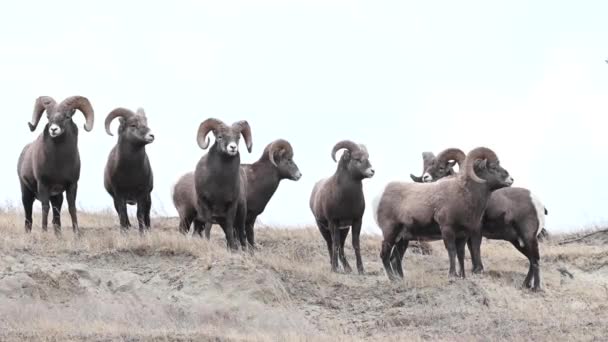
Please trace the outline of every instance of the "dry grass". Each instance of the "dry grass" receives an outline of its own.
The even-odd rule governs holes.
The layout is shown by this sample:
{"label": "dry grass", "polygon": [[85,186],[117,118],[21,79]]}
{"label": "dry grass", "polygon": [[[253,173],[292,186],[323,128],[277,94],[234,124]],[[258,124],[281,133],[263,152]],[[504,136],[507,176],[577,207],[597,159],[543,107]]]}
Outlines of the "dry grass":
{"label": "dry grass", "polygon": [[[467,279],[449,283],[447,277],[447,256],[441,242],[431,243],[433,255],[406,254],[406,279],[400,284],[389,284],[379,260],[379,236],[362,236],[362,252],[367,275],[329,273],[329,259],[324,241],[315,228],[292,229],[258,228],[255,235],[262,249],[254,255],[227,252],[221,228],[213,228],[211,242],[176,233],[177,221],[172,218],[154,219],[152,233],[140,237],[135,230],[125,235],[118,233],[114,213],[96,214],[80,213],[80,221],[85,233],[83,239],[74,239],[70,227],[58,239],[52,232],[42,233],[36,224],[31,235],[24,234],[21,213],[9,207],[0,213],[0,340],[90,341],[177,341],[206,340],[261,341],[446,340],[462,341],[481,340],[591,340],[605,338],[608,332],[608,248],[605,244],[577,243],[558,245],[559,235],[541,245],[541,269],[545,290],[541,293],[533,293],[521,287],[527,268],[527,261],[507,243],[486,240],[481,248],[487,272],[480,276],[468,274]],[[354,253],[347,242],[347,256],[354,266]],[[64,228],[70,226],[69,218],[63,217]]]}

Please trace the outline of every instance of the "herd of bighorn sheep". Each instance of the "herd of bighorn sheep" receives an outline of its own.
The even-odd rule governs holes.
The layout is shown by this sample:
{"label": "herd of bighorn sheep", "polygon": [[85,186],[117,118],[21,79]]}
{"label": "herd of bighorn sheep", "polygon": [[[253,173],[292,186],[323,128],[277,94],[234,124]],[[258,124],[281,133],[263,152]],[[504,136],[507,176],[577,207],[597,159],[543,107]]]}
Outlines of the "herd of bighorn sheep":
{"label": "herd of bighorn sheep", "polygon": [[[393,281],[404,277],[402,262],[410,240],[424,241],[443,240],[449,259],[448,277],[465,277],[465,244],[471,256],[473,273],[483,272],[481,246],[483,238],[508,241],[529,260],[529,269],[523,284],[533,290],[541,290],[539,240],[547,234],[544,224],[548,212],[537,196],[527,189],[512,186],[514,180],[500,162],[495,152],[486,147],[477,147],[466,153],[457,148],[448,148],[436,156],[431,152],[422,152],[423,168],[422,176],[409,175],[413,181],[390,181],[373,200],[373,217],[383,236],[379,255],[388,278]],[[209,239],[212,225],[217,223],[223,230],[229,250],[255,250],[254,225],[258,216],[262,214],[283,179],[297,181],[303,176],[294,160],[294,149],[287,140],[279,138],[269,143],[258,160],[250,164],[241,163],[239,144],[242,135],[248,154],[253,150],[252,129],[245,119],[230,125],[216,118],[208,118],[199,124],[196,140],[202,150],[210,149],[195,163],[192,171],[181,176],[171,190],[173,203],[179,215],[178,231],[185,234],[191,233]],[[48,122],[39,136],[24,147],[18,159],[17,171],[21,188],[25,219],[25,232],[31,232],[33,202],[38,198],[42,208],[42,230],[47,231],[49,211],[52,207],[52,222],[55,233],[61,234],[60,213],[65,193],[75,236],[81,236],[75,204],[81,165],[78,146],[78,129],[72,118],[77,109],[85,116],[84,130],[89,132],[93,129],[94,111],[89,99],[82,96],[71,96],[58,103],[50,96],[41,96],[36,100],[29,131],[35,131],[45,111]],[[339,272],[339,263],[345,273],[353,272],[344,253],[345,241],[352,227],[352,241],[358,273],[365,274],[360,248],[360,235],[366,203],[363,190],[363,180],[375,176],[366,145],[343,139],[333,146],[330,155],[337,166],[333,174],[316,182],[310,194],[309,207],[320,232],[326,242],[332,272]],[[104,171],[104,187],[112,199],[122,232],[130,228],[126,205],[137,205],[137,217],[140,234],[150,229],[151,193],[153,189],[153,172],[145,147],[155,140],[142,107],[134,111],[120,106],[109,112],[104,122],[107,134],[113,136],[109,126],[115,118],[119,119],[117,143],[109,153]],[[213,133],[214,141],[212,145],[208,134]],[[342,150],[340,158],[335,155]],[[458,164],[458,173],[453,169]]]}

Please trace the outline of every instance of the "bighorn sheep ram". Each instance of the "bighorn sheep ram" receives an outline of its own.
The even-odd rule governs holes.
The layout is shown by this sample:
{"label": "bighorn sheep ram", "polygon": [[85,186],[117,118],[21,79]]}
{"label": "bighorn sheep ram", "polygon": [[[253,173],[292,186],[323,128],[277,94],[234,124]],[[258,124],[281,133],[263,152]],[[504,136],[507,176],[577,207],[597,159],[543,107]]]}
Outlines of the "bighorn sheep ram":
{"label": "bighorn sheep ram", "polygon": [[[251,247],[255,248],[254,233],[254,225],[257,218],[264,211],[266,206],[276,191],[281,180],[288,179],[295,181],[299,180],[302,175],[297,165],[293,159],[294,154],[292,146],[287,140],[281,139],[277,139],[266,146],[259,160],[251,164],[242,164],[241,166],[247,174],[247,205],[246,232],[247,240]],[[210,239],[211,224],[205,224],[204,229],[206,238]],[[195,225],[195,232],[201,234],[200,227],[200,225]]]}
{"label": "bighorn sheep ram", "polygon": [[[410,174],[411,179],[416,182],[420,183],[424,182],[428,180],[429,174],[425,171],[432,167],[437,173],[442,172],[446,176],[450,176],[456,174],[452,167],[459,161],[453,160],[446,160],[443,165],[437,165],[438,160],[432,152],[422,152],[423,164],[423,173],[420,177]],[[457,156],[463,160],[467,156],[461,151],[462,155]],[[441,153],[445,154],[451,151],[446,150]],[[463,166],[459,163],[459,167]]]}
{"label": "bighorn sheep ram", "polygon": [[344,140],[337,143],[333,148],[331,152],[332,159],[336,162],[336,152],[345,149],[338,163],[336,171],[329,177],[317,181],[313,187],[309,201],[309,205],[317,224],[319,230],[326,242],[330,259],[331,269],[334,273],[338,271],[338,256],[345,272],[349,274],[352,270],[344,254],[344,244],[352,225],[352,243],[356,258],[357,267],[359,274],[364,274],[364,269],[360,252],[360,242],[359,238],[365,206],[365,201],[362,186],[362,179],[373,177],[375,172],[370,162],[368,152],[365,146],[349,140]]}
{"label": "bighorn sheep ram", "polygon": [[[464,265],[465,243],[470,238],[473,244],[472,259],[480,260],[481,228],[481,220],[492,191],[504,187],[512,186],[513,179],[501,165],[497,156],[492,150],[484,147],[478,147],[469,152],[464,163],[464,171],[453,177],[449,177],[433,183],[411,183],[395,181],[388,183],[380,195],[374,199],[374,217],[383,234],[383,239],[380,256],[389,279],[394,280],[403,276],[402,257],[410,240],[416,239],[429,240],[443,239],[449,258],[449,277],[465,277]],[[403,247],[395,250],[398,254],[391,258],[394,246],[397,241]],[[458,258],[460,273],[455,272],[455,257]]]}
{"label": "bighorn sheep ram", "polygon": [[[251,153],[252,145],[252,136],[250,126],[246,120],[238,121],[229,126],[217,118],[209,118],[200,124],[197,135],[197,143],[201,149],[207,149],[211,140],[206,136],[212,131],[215,137],[215,141],[208,152],[199,161],[192,176],[185,175],[181,179],[193,177],[194,193],[189,190],[190,186],[177,186],[174,190],[174,202],[180,216],[180,228],[181,232],[187,232],[192,219],[192,213],[183,211],[189,207],[181,204],[194,199],[196,216],[195,225],[203,222],[211,224],[216,223],[220,225],[224,231],[228,247],[234,250],[239,249],[235,239],[237,234],[243,248],[246,248],[245,223],[247,208],[246,196],[247,192],[247,174],[240,166],[240,159],[239,144],[241,133],[245,141],[248,152]],[[175,198],[175,193],[184,194],[184,198]]]}
{"label": "bighorn sheep ram", "polygon": [[[263,211],[277,189],[282,179],[299,180],[302,175],[293,159],[293,149],[290,143],[283,139],[277,139],[266,146],[259,160],[251,164],[241,164],[247,175],[247,205],[246,234],[249,245],[255,248],[255,244],[253,230],[256,219]],[[181,177],[173,188],[173,202],[182,217],[181,221],[184,225],[179,227],[182,232],[187,232],[192,222],[194,223],[194,232],[202,236],[203,230],[207,239],[209,239],[212,224],[197,220],[194,191],[194,175],[192,171]]]}
{"label": "bighorn sheep ram", "polygon": [[113,199],[115,209],[119,217],[121,229],[126,231],[131,225],[128,218],[127,204],[133,205],[137,204],[137,216],[140,232],[150,228],[151,192],[153,188],[153,173],[145,147],[154,141],[154,137],[147,123],[147,118],[143,108],[138,108],[136,113],[126,108],[119,107],[110,112],[105,119],[105,129],[108,135],[113,136],[110,127],[111,122],[118,117],[120,124],[118,128],[118,142],[110,151],[104,171],[104,187]]}
{"label": "bighorn sheep ram", "polygon": [[[536,291],[541,289],[541,282],[539,266],[540,259],[539,246],[539,237],[547,234],[545,228],[545,216],[549,213],[539,198],[527,189],[519,187],[506,187],[492,192],[483,217],[482,236],[491,239],[508,241],[529,260],[529,270],[524,282],[524,287],[531,288]],[[424,169],[422,177],[411,177],[427,182],[433,182],[446,177],[452,177],[455,173],[453,169],[454,162],[463,165],[464,159],[464,152],[454,154],[454,161],[446,160],[446,154],[442,152],[436,157],[423,159]],[[483,264],[473,262],[474,270],[483,270]],[[469,240],[468,245],[470,251],[472,247]],[[429,152],[425,152],[429,157]]]}
{"label": "bighorn sheep ram", "polygon": [[48,121],[43,131],[33,142],[26,145],[19,156],[17,170],[22,192],[22,199],[25,215],[25,232],[31,232],[33,204],[36,198],[41,202],[42,210],[42,230],[47,232],[48,214],[51,204],[53,208],[52,222],[56,235],[61,233],[60,213],[63,201],[63,192],[65,192],[74,233],[79,237],[80,233],[77,217],[77,210],[75,204],[81,165],[78,147],[78,129],[72,118],[76,110],[81,111],[84,115],[86,122],[84,126],[85,131],[89,132],[93,129],[94,119],[94,111],[87,97],[77,96],[68,97],[58,104],[54,99],[48,96],[41,96],[36,99],[31,122],[29,124],[30,131],[34,132],[43,114],[46,110]]}

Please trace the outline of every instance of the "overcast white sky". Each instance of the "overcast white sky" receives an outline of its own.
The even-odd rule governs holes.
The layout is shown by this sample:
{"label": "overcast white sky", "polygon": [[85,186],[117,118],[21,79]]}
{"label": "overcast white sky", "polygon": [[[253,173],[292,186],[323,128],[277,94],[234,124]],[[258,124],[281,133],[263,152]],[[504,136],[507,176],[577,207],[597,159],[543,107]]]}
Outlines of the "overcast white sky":
{"label": "overcast white sky", "polygon": [[58,101],[75,94],[89,97],[97,114],[92,133],[82,130],[83,116],[77,116],[82,167],[78,201],[83,209],[97,210],[113,206],[103,186],[103,166],[116,138],[104,134],[103,119],[114,107],[145,108],[157,140],[147,148],[156,175],[152,209],[163,215],[176,215],[170,196],[172,185],[180,175],[192,169],[203,154],[194,141],[199,123],[212,115],[225,121],[248,120],[253,130],[253,154],[248,154],[241,143],[241,161],[255,162],[268,142],[281,137],[290,140],[304,178],[297,182],[284,180],[261,218],[262,223],[282,225],[304,225],[314,222],[307,203],[314,182],[333,173],[336,166],[329,155],[333,144],[347,138],[367,145],[377,174],[363,184],[367,200],[364,229],[376,233],[370,202],[389,180],[405,179],[421,170],[421,151],[457,147],[467,151],[479,145],[492,148],[515,179],[515,186],[528,187],[542,199],[550,212],[546,222],[550,231],[565,231],[608,222],[608,180],[604,175],[608,167],[608,140],[605,135],[608,111],[608,38],[608,2],[514,1],[500,3],[484,1],[298,1],[177,1],[153,3],[149,1],[21,1],[3,5],[0,14],[0,90],[3,95],[4,134],[0,135],[4,165],[0,172],[1,197],[21,208],[16,162],[23,145],[37,137],[42,128],[31,134],[27,126],[36,96],[49,95]]}

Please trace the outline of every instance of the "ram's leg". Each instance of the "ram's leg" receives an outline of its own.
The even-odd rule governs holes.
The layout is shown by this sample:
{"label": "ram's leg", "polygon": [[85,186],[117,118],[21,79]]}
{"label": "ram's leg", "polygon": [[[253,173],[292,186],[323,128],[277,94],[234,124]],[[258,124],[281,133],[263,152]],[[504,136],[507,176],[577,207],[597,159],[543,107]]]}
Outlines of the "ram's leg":
{"label": "ram's leg", "polygon": [[254,233],[254,228],[255,218],[251,219],[253,220],[248,220],[245,225],[247,240],[250,248],[253,250],[257,248],[255,244]]}
{"label": "ram's leg", "polygon": [[383,263],[384,268],[389,280],[394,281],[399,277],[401,277],[400,273],[394,271],[391,266],[391,255],[393,248],[395,244],[396,237],[398,236],[399,230],[397,226],[391,228],[388,233],[384,236],[381,247],[380,257]]}
{"label": "ram's leg", "polygon": [[335,223],[330,221],[329,224],[329,229],[331,236],[332,241],[331,252],[331,268],[332,272],[338,272],[339,255],[340,237],[340,233],[338,227]]}
{"label": "ram's leg", "polygon": [[22,202],[24,210],[25,221],[24,224],[25,232],[30,234],[32,227],[33,218],[32,216],[33,208],[33,204],[35,200],[35,194],[22,184],[21,186],[22,196]]}
{"label": "ram's leg", "polygon": [[360,234],[361,230],[362,220],[358,220],[353,223],[352,228],[352,244],[355,254],[358,273],[361,275],[365,274],[364,268],[361,255],[360,246]]}
{"label": "ram's leg", "polygon": [[78,222],[76,204],[75,205],[77,195],[77,191],[78,187],[77,183],[73,183],[68,186],[66,193],[66,198],[68,206],[68,210],[71,218],[72,223],[73,231],[76,237],[80,237],[81,233]]}
{"label": "ram's leg", "polygon": [[131,225],[128,218],[127,206],[126,201],[122,198],[115,196],[113,200],[115,209],[119,217],[119,221],[121,229],[123,232],[127,230],[131,227]]}
{"label": "ram's leg", "polygon": [[225,219],[220,220],[220,225],[224,231],[227,242],[227,246],[229,247],[232,252],[238,250],[238,245],[235,236],[236,236],[235,231],[235,220],[236,208],[232,208],[234,209],[228,211]]}
{"label": "ram's leg", "polygon": [[204,234],[207,240],[211,239],[210,238],[210,233],[212,226],[212,224],[210,223],[205,223],[203,230],[204,230]]}
{"label": "ram's leg", "polygon": [[246,211],[245,206],[241,204],[242,205],[238,205],[235,218],[235,229],[243,251],[248,250],[247,245],[246,226],[245,228],[246,222]]}
{"label": "ram's leg", "polygon": [[347,260],[345,255],[344,248],[345,242],[348,235],[350,229],[338,229],[338,233],[340,237],[339,257],[343,267],[344,272],[347,273],[352,273],[352,269]]}
{"label": "ram's leg", "polygon": [[197,235],[202,238],[203,237],[203,233],[205,226],[206,223],[197,219],[194,219],[193,222],[193,227],[194,225],[193,231],[193,235]]}
{"label": "ram's leg", "polygon": [[391,256],[391,265],[393,270],[396,271],[399,276],[403,278],[404,277],[404,273],[402,265],[402,261],[407,249],[410,240],[400,239],[402,240],[397,241],[392,251]]}
{"label": "ram's leg", "polygon": [[447,249],[449,260],[449,267],[448,278],[457,278],[458,276],[456,269],[456,257],[457,251],[455,235],[453,228],[450,226],[442,226],[441,228],[442,236],[444,243],[446,249]]}
{"label": "ram's leg", "polygon": [[540,272],[540,257],[538,240],[535,238],[530,242],[531,267],[533,271],[534,283],[532,290],[534,291],[538,291],[542,290]]}
{"label": "ram's leg", "polygon": [[469,238],[459,238],[455,240],[456,244],[457,260],[458,258],[459,268],[459,276],[464,279],[465,277],[465,265],[464,261],[465,257],[465,246],[468,239]]}
{"label": "ram's leg", "polygon": [[139,199],[137,202],[137,218],[139,229],[140,234],[143,234],[146,227],[145,226],[145,212],[146,208],[145,201],[144,199]]}
{"label": "ram's leg", "polygon": [[532,262],[531,255],[530,255],[528,250],[524,244],[523,246],[523,239],[521,245],[519,240],[513,240],[511,241],[510,241],[515,248],[529,260],[529,267],[528,272],[523,283],[523,286],[527,288],[531,288],[532,284],[531,280],[532,280],[533,275]]}
{"label": "ram's leg", "polygon": [[482,238],[481,231],[473,233],[470,237],[467,242],[468,248],[470,253],[473,266],[472,272],[476,274],[482,273],[484,271],[484,267],[482,262],[481,255],[480,247],[482,242]]}
{"label": "ram's leg", "polygon": [[58,233],[61,231],[61,218],[60,220],[61,210],[64,198],[62,193],[57,195],[53,196],[50,197],[50,201],[52,208],[52,222],[54,229],[55,232]]}
{"label": "ram's leg", "polygon": [[210,240],[210,232],[213,224],[208,222],[205,222],[204,221],[202,230],[204,231],[205,238],[208,240]]}
{"label": "ram's leg", "polygon": [[152,203],[150,194],[148,194],[144,200],[145,207],[144,210],[144,223],[146,230],[150,230],[151,228],[151,222],[150,218],[151,208]]}
{"label": "ram's leg", "polygon": [[38,183],[38,197],[41,203],[42,213],[42,229],[45,233],[48,229],[48,216],[50,208],[50,196],[48,188],[40,183]]}

